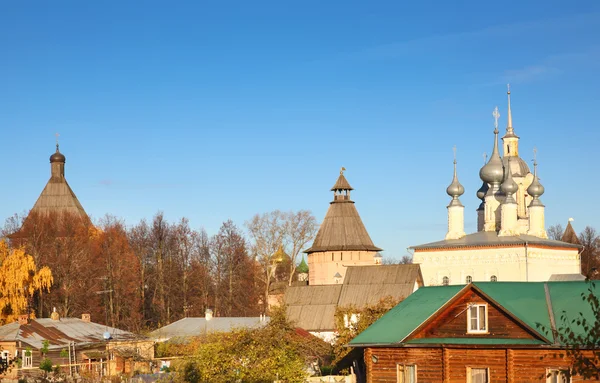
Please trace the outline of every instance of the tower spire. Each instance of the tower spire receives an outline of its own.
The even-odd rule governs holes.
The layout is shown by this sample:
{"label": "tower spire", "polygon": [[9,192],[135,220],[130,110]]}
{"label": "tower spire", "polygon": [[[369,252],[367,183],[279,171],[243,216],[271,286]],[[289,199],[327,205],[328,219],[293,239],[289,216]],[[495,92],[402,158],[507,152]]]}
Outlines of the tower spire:
{"label": "tower spire", "polygon": [[511,96],[510,88],[510,84],[507,84],[507,92],[508,102],[507,119],[507,123],[506,136],[514,135],[514,132],[512,124],[512,118],[511,103],[511,99],[510,94]]}

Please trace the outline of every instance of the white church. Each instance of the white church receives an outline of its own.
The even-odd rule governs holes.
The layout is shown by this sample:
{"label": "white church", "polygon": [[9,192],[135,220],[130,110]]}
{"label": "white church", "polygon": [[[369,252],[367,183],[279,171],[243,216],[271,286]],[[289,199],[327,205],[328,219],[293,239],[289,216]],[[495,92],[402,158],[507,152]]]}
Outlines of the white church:
{"label": "white church", "polygon": [[467,235],[464,230],[464,207],[458,198],[464,193],[464,187],[459,183],[456,171],[456,158],[454,162],[454,177],[446,193],[452,198],[448,206],[448,231],[444,240],[411,247],[414,251],[413,262],[420,264],[425,285],[465,284],[474,281],[549,281],[553,275],[567,274],[580,275],[580,245],[548,239],[545,229],[544,206],[540,199],[545,191],[537,176],[537,163],[534,159],[534,170],[533,175],[526,162],[519,157],[519,138],[513,130],[509,88],[506,134],[502,137],[503,158],[499,155],[498,128],[499,109],[494,110],[495,125],[493,150],[488,162],[481,168],[479,175],[483,183],[476,196],[482,201],[477,211],[477,232]]}

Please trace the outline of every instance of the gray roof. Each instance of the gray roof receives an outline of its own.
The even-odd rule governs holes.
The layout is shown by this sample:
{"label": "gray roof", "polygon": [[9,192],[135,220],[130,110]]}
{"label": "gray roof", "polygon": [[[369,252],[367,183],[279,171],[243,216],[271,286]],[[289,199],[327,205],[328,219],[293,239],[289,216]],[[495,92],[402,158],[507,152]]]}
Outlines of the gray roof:
{"label": "gray roof", "polygon": [[77,318],[62,318],[58,320],[54,320],[49,318],[31,319],[28,324],[21,324],[14,322],[0,327],[0,341],[20,341],[37,349],[42,348],[44,339],[50,341],[50,349],[61,349],[67,346],[70,342],[74,342],[79,346],[101,342],[105,342],[104,333],[108,332],[111,336],[111,341],[120,341],[140,339],[144,338],[133,333],[92,322],[87,322]]}
{"label": "gray roof", "polygon": [[343,307],[350,306],[363,307],[376,303],[383,298],[390,296],[398,300],[404,299],[414,291],[415,284],[422,286],[423,282],[419,265],[401,265],[383,265],[351,266],[347,268],[343,284],[290,287],[286,290],[284,302],[287,307],[287,316],[295,325],[308,331],[335,331],[335,312],[338,305]]}
{"label": "gray roof", "polygon": [[549,281],[583,281],[587,278],[581,274],[552,274],[549,279]]}
{"label": "gray roof", "polygon": [[243,328],[254,328],[264,326],[269,320],[268,316],[261,321],[261,317],[214,317],[207,321],[204,317],[187,317],[160,328],[150,333],[149,337],[158,341],[164,341],[173,338],[182,338],[199,336],[207,332],[228,332],[234,329]]}
{"label": "gray roof", "polygon": [[334,317],[342,286],[341,284],[328,285],[290,287],[286,290],[284,298],[288,319],[297,326],[308,331],[333,331],[335,327]]}
{"label": "gray roof", "polygon": [[497,232],[491,232],[482,231],[470,234],[458,239],[443,240],[410,247],[415,250],[436,249],[458,248],[467,247],[499,247],[525,245],[539,245],[563,248],[580,248],[581,246],[560,241],[541,238],[529,235],[509,236],[498,236]]}
{"label": "gray roof", "polygon": [[343,307],[353,305],[359,307],[363,307],[372,304],[376,304],[380,299],[390,296],[398,300],[402,300],[410,295],[415,290],[415,283],[422,287],[423,281],[419,264],[408,264],[406,265],[386,265],[352,266],[348,267],[344,281],[338,305]]}

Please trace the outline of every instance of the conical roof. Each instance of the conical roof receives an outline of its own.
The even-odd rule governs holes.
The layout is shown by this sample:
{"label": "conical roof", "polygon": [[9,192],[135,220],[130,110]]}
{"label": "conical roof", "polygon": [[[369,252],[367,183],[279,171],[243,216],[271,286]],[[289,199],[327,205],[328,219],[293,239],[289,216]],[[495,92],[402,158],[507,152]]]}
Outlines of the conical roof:
{"label": "conical roof", "polygon": [[342,190],[353,190],[349,183],[346,179],[342,172],[344,171],[341,171],[339,176],[336,182],[332,188],[331,187],[331,191]]}
{"label": "conical roof", "polygon": [[64,173],[65,156],[59,151],[58,142],[56,148],[56,152],[50,157],[51,169],[51,176],[30,212],[39,215],[45,215],[54,213],[59,214],[66,214],[84,217],[88,220],[88,216],[67,182]]}
{"label": "conical roof", "polygon": [[562,242],[565,242],[573,244],[581,245],[580,241],[579,241],[575,231],[574,230],[571,224],[571,221],[569,221],[561,239]]}
{"label": "conical roof", "polygon": [[[310,253],[326,251],[379,251],[383,250],[374,245],[360,217],[353,201],[346,199],[336,199],[332,201],[311,248],[305,251],[305,253]],[[350,190],[351,188],[344,176],[341,173],[333,190]]]}
{"label": "conical roof", "polygon": [[30,212],[44,215],[54,213],[79,215],[87,218],[87,214],[80,203],[64,177],[58,178],[52,177],[48,182]]}

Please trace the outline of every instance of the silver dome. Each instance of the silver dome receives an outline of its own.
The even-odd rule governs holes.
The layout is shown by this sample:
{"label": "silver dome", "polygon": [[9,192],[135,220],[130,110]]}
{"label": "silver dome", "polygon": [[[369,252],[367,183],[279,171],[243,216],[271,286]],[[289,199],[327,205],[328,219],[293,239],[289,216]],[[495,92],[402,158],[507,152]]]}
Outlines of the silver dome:
{"label": "silver dome", "polygon": [[[531,172],[527,164],[524,160],[517,156],[505,156],[502,160],[503,164],[505,168],[510,168],[512,177],[524,177]],[[510,163],[510,167],[508,158],[511,158]]]}

